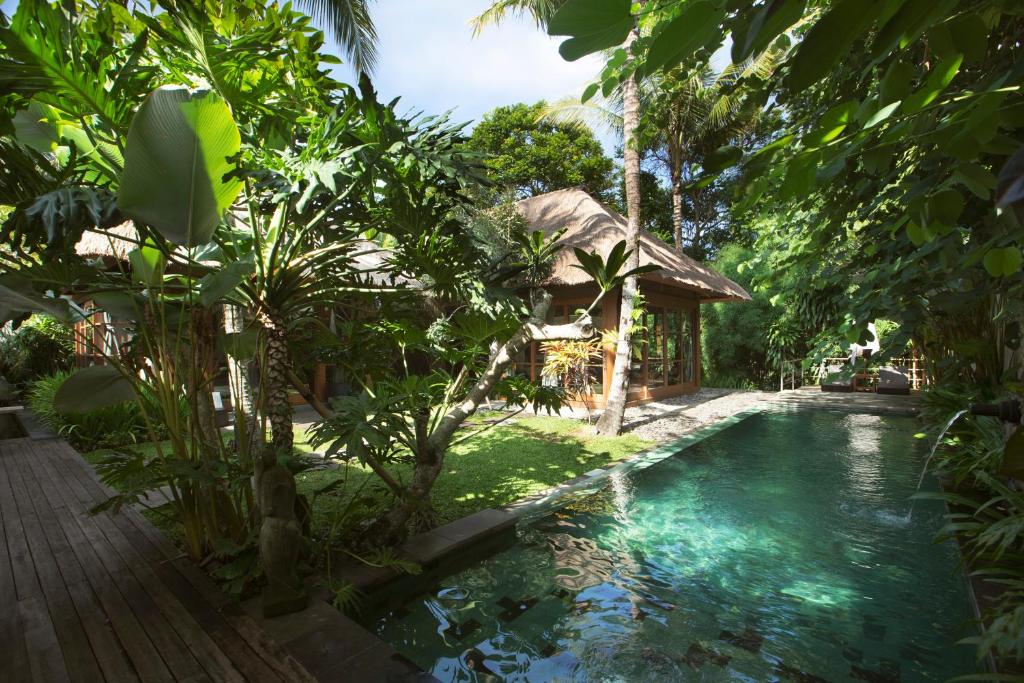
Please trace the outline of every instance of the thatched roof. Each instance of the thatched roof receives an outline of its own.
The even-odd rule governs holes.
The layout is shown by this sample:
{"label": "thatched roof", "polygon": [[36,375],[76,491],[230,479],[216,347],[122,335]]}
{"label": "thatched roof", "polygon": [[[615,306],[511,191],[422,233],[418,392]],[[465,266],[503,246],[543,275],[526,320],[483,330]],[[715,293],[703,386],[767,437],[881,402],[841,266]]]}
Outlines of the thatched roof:
{"label": "thatched roof", "polygon": [[[552,274],[546,284],[575,285],[588,283],[591,279],[584,271],[573,266],[579,263],[573,251],[576,247],[606,256],[614,245],[625,238],[626,219],[609,207],[598,201],[581,189],[571,188],[541,195],[517,202],[517,207],[529,224],[529,230],[541,230],[549,235],[558,230],[567,229],[559,242],[563,247],[556,256]],[[690,258],[676,252],[662,241],[648,232],[640,230],[640,265],[655,264],[660,270],[641,275],[642,279],[694,292],[702,302],[729,301],[749,301],[751,297],[741,286]]]}
{"label": "thatched roof", "polygon": [[138,234],[134,226],[129,220],[121,224],[109,229],[104,233],[86,231],[75,247],[76,253],[84,258],[102,258],[123,261],[127,260],[128,254],[137,246]]}

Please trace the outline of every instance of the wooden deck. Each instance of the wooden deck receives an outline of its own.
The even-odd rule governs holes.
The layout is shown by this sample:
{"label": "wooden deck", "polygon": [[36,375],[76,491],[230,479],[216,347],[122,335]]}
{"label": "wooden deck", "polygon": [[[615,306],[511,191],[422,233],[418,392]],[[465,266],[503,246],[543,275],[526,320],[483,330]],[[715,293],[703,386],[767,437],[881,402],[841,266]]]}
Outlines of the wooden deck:
{"label": "wooden deck", "polygon": [[23,438],[0,442],[0,681],[315,681],[295,659],[283,651],[236,603],[223,594],[143,517],[133,510],[91,516],[87,510],[110,495],[89,466],[63,440]]}

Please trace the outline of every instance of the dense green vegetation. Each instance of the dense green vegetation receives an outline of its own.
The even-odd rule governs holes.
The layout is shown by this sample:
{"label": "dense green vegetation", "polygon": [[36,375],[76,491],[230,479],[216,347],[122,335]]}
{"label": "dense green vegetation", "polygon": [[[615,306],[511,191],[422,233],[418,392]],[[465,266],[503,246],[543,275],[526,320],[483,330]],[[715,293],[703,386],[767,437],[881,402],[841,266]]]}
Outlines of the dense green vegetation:
{"label": "dense green vegetation", "polygon": [[596,196],[608,198],[614,186],[613,163],[605,154],[600,143],[588,128],[550,122],[540,117],[546,106],[545,101],[531,105],[519,104],[493,109],[475,126],[467,144],[468,148],[481,155],[498,197],[512,196],[517,199],[533,196],[560,189],[581,186]]}
{"label": "dense green vegetation", "polygon": [[[627,240],[614,253],[580,258],[604,292],[623,289],[615,380],[599,429],[619,432],[629,357],[638,229],[643,227],[744,285],[755,299],[747,306],[716,305],[703,311],[703,351],[708,384],[770,387],[783,359],[813,364],[871,336],[867,325],[886,320],[878,362],[914,349],[926,359],[928,426],[933,430],[971,401],[1021,395],[1024,245],[1024,6],[1014,0],[799,0],[630,2],[626,0],[501,0],[478,25],[524,10],[561,43],[566,60],[602,52],[606,65],[579,103],[516,105],[493,110],[470,134],[443,118],[408,117],[379,99],[365,73],[354,86],[332,77],[323,34],[288,3],[157,1],[145,9],[114,3],[21,1],[14,17],[0,19],[0,323],[0,374],[22,391],[37,379],[32,405],[56,428],[86,448],[137,440],[161,445],[107,452],[101,470],[127,503],[156,486],[167,487],[182,545],[195,561],[216,557],[234,571],[233,582],[302,593],[295,567],[310,514],[325,552],[386,544],[484,505],[497,505],[642,447],[636,440],[589,438],[560,420],[528,419],[469,438],[461,428],[488,396],[502,394],[514,405],[557,408],[565,392],[504,375],[514,356],[542,330],[551,297],[540,284],[557,249],[540,234],[528,235],[499,203],[579,184],[628,214]],[[1024,443],[987,418],[968,417],[956,426],[937,462],[971,566],[999,597],[978,650],[1010,663],[1024,659],[1024,508],[1019,495]],[[68,298],[127,323],[133,340],[104,364],[70,373],[69,327],[81,317]],[[299,2],[318,14],[362,73],[371,70],[377,53],[367,2]],[[351,393],[325,406],[310,396],[302,375],[313,359],[328,359],[343,371]],[[224,369],[229,373],[237,421],[229,435],[215,426],[209,388]],[[595,115],[623,135],[621,176],[588,127]],[[324,418],[309,434],[295,438],[289,393],[305,395]],[[81,258],[73,248],[83,235],[122,241],[107,260]],[[326,449],[340,469],[323,472],[301,456],[306,448]],[[585,316],[565,335],[582,339]]]}

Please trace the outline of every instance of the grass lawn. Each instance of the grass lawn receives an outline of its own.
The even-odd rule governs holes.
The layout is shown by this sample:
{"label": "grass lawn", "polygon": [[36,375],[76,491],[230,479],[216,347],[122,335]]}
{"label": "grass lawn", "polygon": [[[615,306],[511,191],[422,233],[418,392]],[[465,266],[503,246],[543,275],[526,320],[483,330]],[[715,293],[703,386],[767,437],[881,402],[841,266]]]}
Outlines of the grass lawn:
{"label": "grass lawn", "polygon": [[[452,448],[446,457],[445,468],[435,484],[432,498],[442,524],[483,509],[501,506],[550,487],[611,462],[617,461],[650,447],[652,443],[629,434],[616,437],[593,436],[588,426],[578,421],[557,417],[529,416],[493,428]],[[317,497],[314,506],[314,526],[322,530],[328,528],[349,505],[356,495],[380,486],[370,471],[356,464],[342,466],[335,470],[318,470],[301,474],[298,478],[298,489],[312,498],[315,490],[331,485],[339,487]],[[411,465],[392,465],[389,469],[402,480],[409,480]],[[488,416],[477,416],[478,421]]]}
{"label": "grass lawn", "polygon": [[[446,458],[445,468],[434,486],[433,500],[442,524],[486,508],[499,507],[650,447],[652,443],[629,434],[616,437],[593,436],[590,427],[578,421],[559,417],[524,416],[485,431],[452,448]],[[314,527],[318,533],[327,533],[355,503],[364,503],[358,516],[375,513],[383,502],[383,485],[369,470],[355,463],[341,465],[335,469],[318,469],[298,474],[298,489],[313,501]],[[172,538],[180,533],[164,515],[148,510],[143,513]],[[411,465],[395,464],[388,469],[403,482],[411,476]],[[312,450],[302,429],[295,429],[296,451],[307,452]],[[111,450],[102,449],[82,454],[86,461],[95,464]],[[141,442],[134,447],[147,454],[156,453],[156,445]],[[505,414],[497,413],[475,415],[473,423]],[[326,487],[331,489],[317,496],[317,491]]]}

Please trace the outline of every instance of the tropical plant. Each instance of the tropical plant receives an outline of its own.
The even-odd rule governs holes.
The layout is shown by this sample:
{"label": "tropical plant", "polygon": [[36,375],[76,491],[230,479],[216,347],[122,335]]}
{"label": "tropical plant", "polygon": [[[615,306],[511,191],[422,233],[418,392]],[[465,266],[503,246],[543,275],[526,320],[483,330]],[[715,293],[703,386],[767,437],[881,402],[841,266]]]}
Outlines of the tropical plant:
{"label": "tropical plant", "polygon": [[569,399],[583,403],[588,412],[588,423],[590,416],[589,401],[593,394],[593,378],[588,367],[596,362],[601,362],[603,358],[603,341],[599,339],[586,340],[559,340],[546,342],[541,345],[544,355],[544,364],[541,375],[557,386],[563,387]]}
{"label": "tropical plant", "polygon": [[62,371],[70,370],[74,362],[74,341],[71,332],[63,325],[54,319],[44,315],[33,315],[16,329],[0,328],[0,374],[19,387],[23,388],[36,379]]}
{"label": "tropical plant", "polygon": [[[6,49],[0,66],[11,92],[5,101],[18,123],[3,141],[12,152],[3,159],[12,172],[3,190],[15,208],[3,226],[15,249],[6,255],[0,302],[5,319],[41,309],[71,321],[66,301],[53,295],[71,291],[131,326],[133,337],[120,356],[69,376],[54,397],[60,412],[78,412],[153,395],[142,407],[151,440],[165,427],[170,442],[157,445],[155,458],[123,457],[105,469],[110,478],[133,469],[153,473],[168,486],[189,554],[196,559],[234,547],[247,567],[258,538],[270,589],[280,609],[302,605],[294,564],[301,506],[281,503],[294,495],[291,421],[287,390],[292,383],[290,338],[317,324],[318,309],[367,284],[351,265],[355,238],[388,224],[391,209],[376,194],[376,183],[401,183],[429,169],[432,192],[460,192],[465,169],[455,131],[438,119],[415,124],[377,102],[366,79],[359,93],[332,80],[319,68],[322,35],[309,29],[308,19],[288,9],[225,3],[216,15],[168,2],[161,13],[124,12],[107,3],[62,8],[26,1],[0,36]],[[210,391],[217,369],[217,348],[243,359],[251,355],[248,329],[218,334],[220,312],[224,303],[239,307],[263,342],[257,361],[262,374],[251,417],[236,400],[242,434],[229,444],[216,427]],[[129,252],[111,267],[77,258],[72,247],[85,230],[103,235]],[[212,91],[154,85],[167,82],[211,84]],[[125,218],[131,218],[134,235],[107,230]],[[261,427],[269,421],[272,440],[264,447]],[[131,486],[120,502],[139,492]],[[119,78],[103,77],[109,67]],[[431,227],[416,223],[422,235]]]}
{"label": "tropical plant", "polygon": [[30,386],[28,393],[28,406],[32,412],[44,425],[82,451],[90,451],[100,448],[115,448],[132,444],[145,440],[149,437],[149,431],[138,402],[130,400],[112,404],[84,413],[62,413],[55,406],[56,394],[71,373],[66,370],[35,380]]}
{"label": "tropical plant", "polygon": [[[550,325],[544,322],[552,297],[541,286],[545,265],[556,254],[558,234],[546,240],[541,232],[520,236],[516,252],[496,261],[471,260],[484,271],[477,277],[489,287],[430,293],[417,307],[401,300],[388,310],[387,323],[378,323],[371,346],[394,348],[396,371],[381,373],[367,381],[360,396],[340,398],[327,408],[306,394],[325,419],[312,429],[312,442],[333,457],[355,460],[371,468],[395,496],[395,504],[370,526],[366,535],[372,544],[395,544],[410,532],[430,527],[436,522],[430,495],[449,448],[479,432],[456,433],[491,394],[501,396],[510,407],[556,410],[566,398],[562,387],[544,387],[504,373],[530,341],[585,340],[596,334],[588,314],[606,293],[621,286],[623,278],[634,273],[622,270],[629,256],[624,243],[619,243],[606,258],[576,250],[581,266],[602,288],[594,303],[568,325]],[[386,467],[398,461],[414,465],[410,483],[401,483]],[[501,288],[517,281],[530,289],[525,301],[503,293]],[[423,368],[417,358],[442,359]],[[457,232],[448,239],[462,239]]]}

